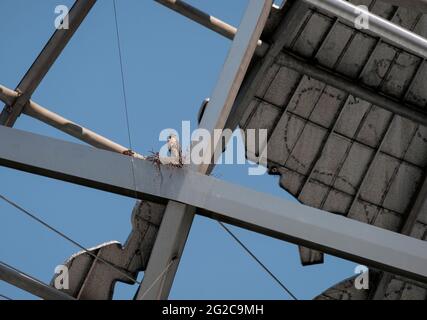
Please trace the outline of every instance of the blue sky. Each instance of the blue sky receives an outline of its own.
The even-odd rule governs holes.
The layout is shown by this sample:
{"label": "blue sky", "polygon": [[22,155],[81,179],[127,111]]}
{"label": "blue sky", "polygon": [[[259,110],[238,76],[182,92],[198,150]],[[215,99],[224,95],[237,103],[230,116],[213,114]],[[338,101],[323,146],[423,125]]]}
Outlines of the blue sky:
{"label": "blue sky", "polygon": [[[216,83],[231,42],[149,0],[117,0],[132,139],[134,149],[143,154],[160,148],[159,133],[166,128],[181,129],[181,121],[188,120],[194,124],[199,107],[204,98],[209,97]],[[45,107],[124,145],[128,145],[127,132],[114,25],[114,14],[111,0],[100,0],[97,4],[33,96],[33,100]],[[112,240],[125,241],[130,230],[130,214],[135,200],[0,167],[0,193],[9,197],[87,247],[91,247]],[[171,299],[289,299],[287,295],[220,227],[217,222],[197,216],[192,228],[171,294]],[[3,44],[0,53],[0,84],[14,89],[54,31],[55,7],[62,4],[72,6],[73,0],[0,0],[0,36]],[[0,201],[0,260],[5,262],[48,283],[58,265],[79,249],[25,217],[20,212]],[[244,230],[231,227],[241,239],[300,299],[310,299],[337,282],[354,274],[354,264],[328,255],[324,265],[301,268],[296,246]],[[213,174],[217,177],[287,199],[292,199],[278,185],[278,178],[267,176],[248,176],[246,166],[219,166]],[[234,25],[238,25],[248,0],[194,0],[188,2]],[[23,115],[17,122],[16,128],[71,141],[76,140]],[[0,282],[0,293],[15,299],[33,299],[29,294]],[[118,283],[115,294],[116,299],[132,298],[137,287]]]}

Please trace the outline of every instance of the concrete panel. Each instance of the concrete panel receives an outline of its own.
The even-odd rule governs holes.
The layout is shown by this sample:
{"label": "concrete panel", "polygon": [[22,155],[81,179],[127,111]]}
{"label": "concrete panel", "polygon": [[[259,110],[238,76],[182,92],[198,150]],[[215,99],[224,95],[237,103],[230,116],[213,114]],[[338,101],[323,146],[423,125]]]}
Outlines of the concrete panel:
{"label": "concrete panel", "polygon": [[358,221],[370,224],[372,223],[375,217],[378,213],[380,209],[376,206],[372,204],[362,200],[358,200],[348,214],[348,218],[354,219]]}
{"label": "concrete panel", "polygon": [[395,11],[395,7],[390,4],[380,0],[375,2],[372,8],[372,12],[377,15],[381,16],[382,18],[389,19],[393,15]]}
{"label": "concrete panel", "polygon": [[342,54],[347,45],[350,40],[354,30],[340,23],[338,23],[331,31],[328,36],[318,53],[317,58],[320,64],[324,66],[332,69]]}
{"label": "concrete panel", "polygon": [[255,96],[260,98],[264,98],[267,91],[269,87],[276,77],[281,67],[277,64],[272,64],[272,65],[268,70],[265,75],[263,80],[259,86],[256,91]]}
{"label": "concrete panel", "polygon": [[416,222],[412,231],[411,234],[412,237],[417,238],[423,240],[427,240],[427,223],[423,220],[421,221]]}
{"label": "concrete panel", "polygon": [[404,289],[405,284],[403,281],[396,279],[392,279],[387,288],[385,294],[384,300],[400,300],[401,297]]}
{"label": "concrete panel", "polygon": [[345,160],[341,170],[340,169],[339,176],[340,178],[335,181],[334,187],[345,192],[349,194],[356,194],[357,191],[362,181],[363,176],[366,171],[369,164],[372,160],[374,153],[373,149],[371,149],[358,143],[353,143]]}
{"label": "concrete panel", "polygon": [[414,122],[399,116],[396,116],[386,137],[385,142],[381,150],[393,156],[400,158],[404,157],[407,150],[409,146],[415,138],[414,136],[416,131],[418,127]]}
{"label": "concrete panel", "polygon": [[342,60],[337,69],[337,71],[351,78],[355,78],[360,72],[365,65],[377,41],[376,39],[370,36],[364,34],[358,33],[354,38],[346,51],[343,56]]}
{"label": "concrete panel", "polygon": [[268,144],[268,156],[269,160],[274,162],[278,164],[284,165],[286,161],[289,157],[298,137],[304,128],[304,122],[302,119],[292,115],[288,113],[285,113],[280,120],[273,132]]}
{"label": "concrete panel", "polygon": [[401,298],[401,300],[426,300],[427,298],[427,289],[414,285],[415,284],[406,283],[403,290]]}
{"label": "concrete panel", "polygon": [[281,114],[281,110],[274,106],[266,102],[260,102],[257,106],[256,110],[247,125],[247,129],[271,129]]}
{"label": "concrete panel", "polygon": [[329,29],[333,23],[333,19],[317,14],[313,14],[295,44],[293,50],[302,56],[309,58],[313,56],[316,51],[320,46]]}
{"label": "concrete panel", "polygon": [[265,94],[264,99],[268,102],[278,106],[283,106],[288,103],[291,97],[293,92],[297,86],[301,77],[299,73],[284,67],[280,68],[280,69],[273,82]]}
{"label": "concrete panel", "polygon": [[420,126],[414,137],[408,150],[405,156],[405,160],[410,162],[421,167],[425,167],[427,164],[427,127]]}
{"label": "concrete panel", "polygon": [[409,91],[408,95],[407,100],[412,103],[419,107],[423,108],[427,108],[427,63],[424,61],[418,74],[415,82]]}
{"label": "concrete panel", "polygon": [[328,187],[327,186],[316,181],[314,180],[310,180],[312,181],[309,181],[301,194],[299,198],[300,201],[307,205],[317,207],[321,207],[321,205],[323,200],[326,196],[328,191]]}
{"label": "concrete panel", "polygon": [[366,67],[366,70],[362,76],[361,81],[365,84],[372,87],[378,87],[386,75],[397,53],[397,49],[386,43],[380,42],[377,47],[369,61]]}
{"label": "concrete panel", "polygon": [[363,120],[366,115],[366,113],[370,110],[371,104],[361,99],[350,96],[348,101],[337,124],[335,131],[349,138],[353,138],[356,133],[361,121]]}
{"label": "concrete panel", "polygon": [[403,213],[407,211],[413,202],[412,196],[416,193],[419,188],[423,178],[423,171],[420,169],[410,165],[406,163],[402,163],[399,167],[398,171],[390,186],[384,201],[384,207],[392,210],[398,212]]}
{"label": "concrete panel", "polygon": [[421,59],[412,55],[405,53],[401,53],[396,60],[391,70],[384,83],[383,90],[385,93],[397,98],[404,98],[404,95],[417,71],[421,62]]}
{"label": "concrete panel", "polygon": [[378,107],[374,106],[370,111],[367,116],[362,125],[359,133],[357,136],[357,140],[374,148],[378,147],[389,125],[392,118],[392,113]]}
{"label": "concrete panel", "polygon": [[389,184],[395,175],[400,164],[398,160],[395,159],[383,154],[379,154],[376,160],[373,165],[372,173],[367,177],[367,182],[361,190],[360,194],[363,199],[372,203],[380,203],[385,196],[387,192]]}
{"label": "concrete panel", "polygon": [[333,182],[334,176],[336,175],[342,160],[345,156],[348,148],[350,144],[350,141],[346,139],[336,135],[332,135],[327,142],[322,152],[322,154],[314,170],[313,174],[313,178],[326,184],[330,186]]}
{"label": "concrete panel", "polygon": [[345,102],[347,95],[344,91],[334,88],[330,86],[326,86],[326,87],[319,100],[313,112],[310,117],[310,120],[322,126],[327,128],[331,127],[334,122],[335,118],[338,117],[341,110]]}
{"label": "concrete panel", "polygon": [[280,186],[292,194],[296,194],[302,185],[304,181],[304,176],[294,171],[281,167],[280,167],[275,170],[277,170],[277,174],[280,174]]}
{"label": "concrete panel", "polygon": [[307,119],[309,118],[325,87],[324,83],[321,82],[309,77],[304,76],[301,81],[294,93],[288,105],[288,109],[289,111]]}
{"label": "concrete panel", "polygon": [[326,201],[323,207],[324,209],[325,210],[334,213],[342,215],[346,215],[347,211],[351,204],[353,198],[347,194],[344,193],[334,189],[332,189],[329,193],[327,197]]}
{"label": "concrete panel", "polygon": [[372,223],[374,225],[381,228],[398,232],[404,220],[404,216],[395,212],[382,208],[379,211],[373,220]]}
{"label": "concrete panel", "polygon": [[288,167],[300,173],[306,174],[310,171],[310,166],[314,160],[316,155],[323,146],[323,142],[325,137],[327,133],[326,130],[319,127],[310,123],[307,123],[291,154],[287,163]]}
{"label": "concrete panel", "polygon": [[414,32],[420,35],[425,38],[427,38],[427,16],[425,13],[420,19],[420,20],[414,30]]}

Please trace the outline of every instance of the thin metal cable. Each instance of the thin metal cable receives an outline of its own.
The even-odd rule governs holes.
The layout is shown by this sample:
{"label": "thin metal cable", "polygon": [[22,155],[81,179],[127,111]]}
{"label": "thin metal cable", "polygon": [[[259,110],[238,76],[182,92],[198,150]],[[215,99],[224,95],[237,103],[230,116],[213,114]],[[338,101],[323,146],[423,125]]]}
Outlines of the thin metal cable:
{"label": "thin metal cable", "polygon": [[125,272],[116,266],[109,262],[99,257],[87,249],[82,245],[50,225],[39,218],[3,195],[0,193],[0,198],[10,205],[14,207],[29,217],[45,227],[58,235],[74,245],[82,250],[91,256],[96,260],[106,264],[133,282],[135,282],[138,284],[142,284],[136,279],[135,279]]}
{"label": "thin metal cable", "polygon": [[3,298],[5,300],[11,301],[14,299],[9,298],[9,297],[2,294],[0,294],[0,298]]}
{"label": "thin metal cable", "polygon": [[268,269],[268,267],[264,265],[246,245],[241,241],[238,238],[225,224],[219,221],[217,221],[220,225],[237,243],[255,260],[279,285],[279,286],[295,300],[299,300],[298,299],[280,280]]}
{"label": "thin metal cable", "polygon": [[126,87],[124,75],[124,71],[122,55],[121,42],[118,21],[116,4],[116,0],[113,0],[114,15],[115,21],[116,34],[118,50],[118,54],[120,65],[121,77],[122,87],[124,102],[125,113],[127,125],[127,129],[129,144],[132,151],[132,143],[130,126],[129,122],[129,118],[127,100]]}
{"label": "thin metal cable", "polygon": [[[129,146],[131,152],[133,152],[133,145],[131,135],[131,131],[129,117],[127,98],[125,78],[124,75],[124,70],[122,53],[120,33],[117,13],[116,0],[113,0],[114,15],[115,23],[116,35],[118,50],[118,55],[120,66],[121,77],[122,89],[124,104],[125,117],[127,126],[127,130]],[[135,199],[138,199],[137,194],[136,179],[134,157],[132,154],[130,156],[131,160],[133,180],[134,185]]]}

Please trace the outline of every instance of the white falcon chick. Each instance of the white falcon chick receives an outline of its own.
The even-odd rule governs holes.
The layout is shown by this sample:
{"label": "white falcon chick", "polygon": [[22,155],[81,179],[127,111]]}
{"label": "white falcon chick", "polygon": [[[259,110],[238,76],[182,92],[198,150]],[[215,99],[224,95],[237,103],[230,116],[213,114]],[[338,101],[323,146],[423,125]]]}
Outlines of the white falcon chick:
{"label": "white falcon chick", "polygon": [[169,163],[175,165],[182,165],[182,151],[177,136],[173,134],[172,134],[168,136],[167,142],[170,159]]}

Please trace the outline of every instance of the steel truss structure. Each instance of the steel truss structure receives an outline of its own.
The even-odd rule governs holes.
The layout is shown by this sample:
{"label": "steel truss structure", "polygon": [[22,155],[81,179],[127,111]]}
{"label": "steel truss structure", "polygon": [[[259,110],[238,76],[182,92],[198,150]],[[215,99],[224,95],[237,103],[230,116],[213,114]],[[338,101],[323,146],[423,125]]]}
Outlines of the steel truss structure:
{"label": "steel truss structure", "polygon": [[[147,240],[146,265],[136,267],[125,276],[132,278],[144,267],[144,277],[135,299],[167,299],[175,276],[195,212],[211,218],[357,262],[421,282],[427,282],[427,243],[421,240],[373,226],[335,215],[323,214],[319,209],[285,201],[216,179],[208,175],[213,169],[213,164],[179,168],[163,166],[155,167],[141,155],[42,107],[30,99],[33,93],[95,4],[97,0],[77,0],[69,13],[70,29],[56,31],[15,90],[0,86],[0,98],[6,105],[0,116],[0,165],[11,168],[125,196],[134,197],[135,191],[139,199],[159,204],[161,213],[158,229]],[[272,0],[250,0],[241,24],[236,28],[179,0],[154,0],[161,4],[232,40],[231,48],[216,87],[200,121],[200,127],[211,132],[216,129],[236,128],[244,112],[239,106],[248,104],[249,95],[241,92],[251,92],[251,86],[260,82],[272,63],[303,73],[423,126],[427,126],[427,113],[414,106],[391,97],[300,57],[289,51],[283,50],[287,35],[297,24],[298,14],[312,6],[352,23],[360,10],[351,3],[341,0],[304,0],[292,9],[295,16],[280,24],[277,39],[268,44],[261,36],[280,8],[272,5]],[[59,291],[4,264],[0,264],[0,278],[44,299],[76,299],[109,297],[113,280],[130,281],[103,269],[97,262],[110,259],[113,249],[127,257],[123,247],[110,244],[90,251],[95,258],[89,262],[87,255],[72,258],[83,260],[88,271],[83,275],[84,285],[72,294]],[[427,57],[427,40],[376,15],[366,12],[372,24],[369,32],[412,53],[424,61]],[[22,113],[54,127],[94,147],[83,146],[18,130],[11,128]],[[415,8],[421,12],[427,12],[427,2],[423,0],[387,0],[391,3]],[[110,279],[101,294],[92,279],[94,271]],[[246,72],[255,58],[262,61],[250,75]],[[425,186],[414,208],[415,212],[425,201]],[[220,146],[218,141],[210,141],[210,147],[217,152]],[[134,234],[127,241],[132,243]]]}

